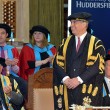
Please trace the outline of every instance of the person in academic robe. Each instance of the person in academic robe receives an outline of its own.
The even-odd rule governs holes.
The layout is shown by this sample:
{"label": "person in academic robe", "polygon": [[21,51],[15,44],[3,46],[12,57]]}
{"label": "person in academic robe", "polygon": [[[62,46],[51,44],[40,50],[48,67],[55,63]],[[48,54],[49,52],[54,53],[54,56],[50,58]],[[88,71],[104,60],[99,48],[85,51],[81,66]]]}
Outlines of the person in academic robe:
{"label": "person in academic robe", "polygon": [[9,76],[10,77],[1,74],[2,72],[3,67],[7,67],[6,66],[4,58],[0,58],[0,110],[24,110],[23,103],[24,103],[24,99],[21,93],[20,92],[18,85],[18,84],[15,79],[14,79]]}
{"label": "person in academic robe", "polygon": [[2,74],[2,75],[6,75],[4,76],[10,75],[10,77],[14,78],[12,79],[16,79],[16,80],[19,85],[19,87],[25,99],[27,96],[27,82],[25,80],[18,76],[19,70],[19,54],[17,48],[11,45],[7,44],[6,39],[11,37],[11,27],[9,25],[2,23],[0,23],[0,56],[2,59],[3,57],[5,61],[7,66],[4,68],[3,67]]}
{"label": "person in academic robe", "polygon": [[109,49],[107,56],[106,54],[105,63],[105,75],[103,85],[103,106],[110,106],[110,51]]}
{"label": "person in academic robe", "polygon": [[101,40],[99,39],[87,32],[88,25],[91,20],[90,21],[91,15],[92,14],[85,12],[79,12],[73,14],[68,17],[68,19],[71,23],[71,28],[73,35],[68,37],[65,39],[63,39],[62,43],[59,47],[58,51],[53,63],[54,72],[53,73],[53,82],[54,102],[54,110],[69,110],[69,108],[72,104],[83,105],[89,105],[98,106],[102,105],[102,90],[103,82],[104,74],[103,76],[104,70],[104,63],[105,49]]}
{"label": "person in academic robe", "polygon": [[31,39],[31,43],[25,45],[22,49],[20,55],[20,76],[26,80],[28,80],[28,76],[37,72],[41,69],[47,67],[52,67],[52,58],[53,60],[55,53],[56,55],[56,49],[54,45],[49,43],[48,42],[49,37],[50,39],[50,34],[49,30],[45,27],[41,25],[36,25],[38,26],[33,26],[31,30],[30,31]]}

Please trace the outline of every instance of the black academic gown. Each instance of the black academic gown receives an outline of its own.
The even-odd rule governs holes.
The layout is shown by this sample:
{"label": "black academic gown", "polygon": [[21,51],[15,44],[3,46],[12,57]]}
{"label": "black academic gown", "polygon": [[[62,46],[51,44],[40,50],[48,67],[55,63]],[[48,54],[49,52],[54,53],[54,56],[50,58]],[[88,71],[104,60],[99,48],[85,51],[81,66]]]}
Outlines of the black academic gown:
{"label": "black academic gown", "polygon": [[0,108],[1,106],[0,110],[2,110],[2,104],[4,106],[6,110],[8,110],[8,108],[6,104],[4,95],[2,86],[1,79],[0,82],[0,99],[1,97],[0,104]]}
{"label": "black academic gown", "polygon": [[[74,103],[75,104],[82,105],[83,99],[85,96],[89,96],[90,97],[92,101],[91,105],[97,106],[102,105],[102,94],[101,90],[103,79],[103,74],[102,76],[103,70],[99,65],[100,60],[104,61],[105,51],[102,42],[98,40],[100,39],[95,38],[93,45],[93,51],[91,56],[95,56],[95,58],[88,59],[88,54],[89,52],[91,35],[88,33],[84,39],[79,49],[78,53],[76,53],[76,49],[75,36],[72,36],[68,42],[68,45],[67,42],[65,40],[60,47],[57,55],[55,60],[54,61],[54,71],[53,78],[54,94],[55,110],[59,109],[60,106],[61,110],[68,110],[67,108],[72,104]],[[83,80],[83,84],[82,84],[81,84],[76,88],[72,90],[73,89],[67,89],[67,92],[64,92],[66,91],[65,87],[62,83],[62,79],[66,76],[70,76],[68,77],[73,78],[78,76]],[[93,87],[98,87],[98,92],[95,97],[92,97],[92,93],[90,94],[86,93],[82,93],[82,87],[84,83],[85,85],[86,84],[87,89],[91,83]],[[60,91],[60,85],[63,85],[63,96],[61,93],[57,94],[57,91],[61,92]],[[62,99],[62,108],[61,107],[59,101],[61,97]],[[66,47],[65,44],[69,46],[67,46],[67,50],[65,47]],[[100,68],[101,70],[101,74],[99,74],[100,72]],[[99,48],[95,49],[97,48],[95,47],[101,47]],[[94,62],[93,64],[89,62]],[[104,65],[102,63],[103,67],[104,69]],[[63,54],[66,53],[66,55]],[[99,52],[99,56],[98,54]],[[65,55],[65,59],[64,57]],[[88,65],[87,64],[88,61]],[[68,107],[66,107],[67,105]],[[56,88],[58,89],[55,89]],[[66,94],[67,93],[67,96]],[[67,103],[69,104],[66,104]]]}
{"label": "black academic gown", "polygon": [[[3,90],[1,79],[0,80],[0,110],[2,110],[2,104],[6,110],[8,110],[9,109],[6,103],[6,102]],[[24,103],[23,104],[23,101],[21,105],[15,105],[10,99],[9,103],[12,104],[13,109],[16,110],[21,110],[22,107]],[[14,79],[10,78],[10,81],[12,85],[12,89],[15,93],[16,91],[14,88]],[[18,100],[20,99],[15,99]],[[18,89],[18,88],[17,87],[17,89]]]}

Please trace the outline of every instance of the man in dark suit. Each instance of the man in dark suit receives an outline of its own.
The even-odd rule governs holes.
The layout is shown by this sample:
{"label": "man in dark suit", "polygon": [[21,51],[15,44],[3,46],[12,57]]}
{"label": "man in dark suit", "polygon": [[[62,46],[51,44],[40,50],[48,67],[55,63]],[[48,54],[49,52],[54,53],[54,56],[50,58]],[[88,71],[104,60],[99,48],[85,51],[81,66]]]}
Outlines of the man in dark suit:
{"label": "man in dark suit", "polygon": [[0,110],[24,110],[23,103],[23,99],[24,101],[22,94],[21,94],[19,89],[18,86],[17,82],[13,79],[9,77],[5,76],[1,74],[3,67],[6,67],[5,60],[4,58],[0,58]]}
{"label": "man in dark suit", "polygon": [[[94,106],[98,106],[102,105],[102,98],[101,93],[102,95],[101,89],[102,89],[104,74],[103,76],[104,68],[104,63],[105,49],[101,40],[100,40],[94,36],[87,32],[88,25],[91,20],[90,21],[91,15],[92,14],[85,12],[79,12],[69,16],[68,19],[71,23],[71,28],[73,35],[63,40],[61,45],[60,46],[57,54],[53,64],[54,71],[53,74],[53,84],[54,96],[54,100],[55,110],[68,110],[72,103],[73,104],[84,105],[84,99],[91,99],[86,101],[86,103],[90,103],[89,104]],[[92,100],[91,101],[91,102],[88,101]]]}
{"label": "man in dark suit", "polygon": [[103,88],[103,106],[110,106],[110,52],[109,50],[107,56],[106,54],[105,63],[105,74]]}

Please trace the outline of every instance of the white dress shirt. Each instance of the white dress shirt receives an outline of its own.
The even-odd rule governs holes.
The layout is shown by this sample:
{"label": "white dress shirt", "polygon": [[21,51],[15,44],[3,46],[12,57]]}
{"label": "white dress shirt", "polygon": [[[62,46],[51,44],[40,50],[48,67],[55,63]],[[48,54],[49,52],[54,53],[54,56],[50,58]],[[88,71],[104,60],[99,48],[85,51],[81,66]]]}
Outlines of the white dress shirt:
{"label": "white dress shirt", "polygon": [[2,104],[3,110],[6,110],[3,105]]}
{"label": "white dress shirt", "polygon": [[108,88],[110,94],[110,79],[106,77],[104,77],[106,83]]}
{"label": "white dress shirt", "polygon": [[[81,44],[82,43],[84,39],[87,34],[87,32],[84,33],[84,34],[79,37],[80,39]],[[75,35],[76,46],[77,48],[78,41],[78,37],[76,36]]]}
{"label": "white dress shirt", "polygon": [[[84,33],[84,34],[80,36],[80,42],[82,43],[84,39],[87,34],[87,32]],[[77,75],[78,80],[82,85],[83,81],[79,76],[78,77]],[[76,46],[77,48],[78,41],[78,37],[76,36],[75,35]],[[62,80],[63,83],[68,77],[69,79],[69,76],[65,76]]]}

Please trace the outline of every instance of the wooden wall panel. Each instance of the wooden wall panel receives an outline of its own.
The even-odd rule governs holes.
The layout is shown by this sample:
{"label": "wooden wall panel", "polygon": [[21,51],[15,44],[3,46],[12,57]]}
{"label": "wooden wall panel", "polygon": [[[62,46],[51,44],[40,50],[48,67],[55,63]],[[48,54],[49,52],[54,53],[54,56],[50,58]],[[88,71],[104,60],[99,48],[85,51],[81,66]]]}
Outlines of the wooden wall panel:
{"label": "wooden wall panel", "polygon": [[63,33],[64,27],[63,29],[64,25],[64,8],[63,4],[64,0],[30,0],[30,29],[33,25],[37,25],[40,24],[45,26],[50,30],[51,34],[51,43],[55,44],[58,48],[59,43],[60,44],[63,37],[64,36]]}
{"label": "wooden wall panel", "polygon": [[[16,32],[15,30],[16,33],[14,37],[15,37],[15,41],[21,41],[25,43],[29,42],[29,0],[15,0],[16,2],[16,7],[15,12],[16,10],[15,20],[16,18],[15,22],[16,26],[15,24],[16,28],[15,26]],[[7,0],[0,0],[0,23],[4,22],[3,21],[3,13],[2,15],[3,10],[2,5],[3,7],[3,1],[9,1]],[[7,15],[11,16],[11,14],[6,15],[9,16]],[[12,0],[8,0],[10,1]]]}

